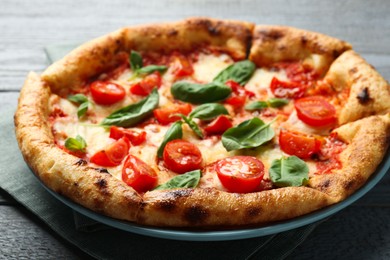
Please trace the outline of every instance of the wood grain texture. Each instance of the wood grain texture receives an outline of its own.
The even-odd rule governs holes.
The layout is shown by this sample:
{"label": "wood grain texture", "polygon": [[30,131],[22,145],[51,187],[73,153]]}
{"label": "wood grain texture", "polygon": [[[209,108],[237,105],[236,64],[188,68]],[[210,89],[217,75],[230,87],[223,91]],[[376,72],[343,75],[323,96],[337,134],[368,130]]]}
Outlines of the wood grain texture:
{"label": "wood grain texture", "polygon": [[[43,71],[48,64],[43,50],[44,46],[52,44],[84,42],[124,26],[165,21],[172,21],[192,16],[205,16],[243,20],[261,24],[274,24],[294,26],[327,34],[350,42],[358,52],[388,80],[390,76],[390,5],[387,0],[372,0],[320,1],[302,0],[294,1],[272,0],[224,0],[162,0],[136,1],[112,0],[108,2],[87,1],[55,1],[45,0],[35,1],[13,0],[2,0],[0,11],[0,121],[4,109],[15,109],[18,93],[29,71]],[[386,176],[374,189],[363,198],[318,227],[301,246],[294,251],[289,259],[332,259],[336,258],[355,259],[390,259],[390,226],[388,218],[390,214],[390,199],[388,195],[390,184],[390,177]],[[0,193],[0,258],[9,259],[86,259],[86,255],[70,246],[65,241],[54,234],[38,220],[5,194]]]}
{"label": "wood grain texture", "polygon": [[268,0],[259,1],[249,0],[237,1],[233,0],[219,1],[194,0],[134,1],[114,0],[104,4],[94,4],[94,1],[55,1],[43,0],[32,3],[21,0],[3,0],[0,10],[0,30],[2,37],[0,44],[0,90],[19,90],[27,73],[32,70],[39,72],[46,67],[46,58],[42,50],[44,46],[51,44],[65,43],[84,42],[124,26],[163,21],[172,21],[191,16],[208,16],[221,18],[240,19],[261,24],[274,24],[287,25],[320,32],[349,41],[353,45],[357,52],[362,53],[386,78],[390,78],[390,22],[388,18],[390,7],[387,0],[360,1],[317,1],[303,0],[291,2]]}

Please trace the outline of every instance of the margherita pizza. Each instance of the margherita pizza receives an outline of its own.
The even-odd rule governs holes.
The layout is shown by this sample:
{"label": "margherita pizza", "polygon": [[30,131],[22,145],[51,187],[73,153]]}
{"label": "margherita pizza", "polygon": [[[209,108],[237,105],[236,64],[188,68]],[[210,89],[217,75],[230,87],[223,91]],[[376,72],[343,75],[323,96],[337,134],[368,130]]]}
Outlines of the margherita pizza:
{"label": "margherita pizza", "polygon": [[38,75],[30,73],[21,92],[15,119],[16,134],[22,154],[36,175],[51,189],[90,209],[111,217],[140,224],[165,227],[225,227],[262,225],[303,215],[344,200],[363,185],[381,162],[387,149],[390,132],[390,89],[388,83],[344,41],[320,34],[288,27],[257,25],[245,22],[204,18],[192,18],[181,22],[124,28],[82,45]]}

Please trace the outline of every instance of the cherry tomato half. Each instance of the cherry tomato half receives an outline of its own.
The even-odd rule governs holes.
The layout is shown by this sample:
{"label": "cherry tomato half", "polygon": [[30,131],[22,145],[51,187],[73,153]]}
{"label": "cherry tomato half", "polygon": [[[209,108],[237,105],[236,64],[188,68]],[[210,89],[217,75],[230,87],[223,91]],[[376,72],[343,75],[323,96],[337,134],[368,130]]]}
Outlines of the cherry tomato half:
{"label": "cherry tomato half", "polygon": [[228,117],[224,115],[220,115],[214,120],[205,127],[204,129],[208,135],[217,135],[222,134],[228,129],[232,127],[233,125],[231,121]]}
{"label": "cherry tomato half", "polygon": [[180,77],[192,75],[194,71],[193,67],[190,61],[186,57],[181,54],[174,54],[172,57],[171,65],[173,68],[173,75],[177,77],[177,78]]}
{"label": "cherry tomato half", "polygon": [[113,167],[119,165],[129,152],[130,144],[127,138],[123,137],[121,138],[115,142],[109,145],[106,149],[96,152],[90,159],[91,162],[101,166],[108,167]]}
{"label": "cherry tomato half", "polygon": [[310,158],[314,154],[320,152],[321,141],[315,138],[299,133],[286,130],[280,130],[279,141],[280,147],[285,153],[297,156],[303,159]]}
{"label": "cherry tomato half", "polygon": [[147,164],[143,161],[133,155],[129,155],[125,160],[124,165],[122,169],[122,179],[125,183],[133,188],[138,192],[145,192],[154,188],[157,184],[158,178],[156,173],[153,168],[152,168]]}
{"label": "cherry tomato half", "polygon": [[156,109],[153,111],[154,115],[159,123],[165,125],[176,121],[182,119],[178,116],[173,116],[176,114],[180,114],[187,115],[191,112],[192,108],[191,104],[186,103],[184,104],[173,104],[166,107]]}
{"label": "cherry tomato half", "polygon": [[110,82],[106,81],[95,81],[90,85],[90,89],[93,100],[98,104],[103,105],[110,105],[120,101],[125,97],[125,89],[121,86],[115,83]]}
{"label": "cherry tomato half", "polygon": [[109,137],[117,140],[123,137],[124,136],[130,141],[132,145],[137,146],[141,144],[146,141],[146,132],[144,131],[137,132],[133,130],[127,129],[120,127],[115,126],[111,126],[110,130],[110,134]]}
{"label": "cherry tomato half", "polygon": [[298,98],[303,96],[305,91],[305,87],[302,85],[298,83],[294,82],[289,82],[281,81],[275,77],[274,76],[271,82],[270,87],[270,88],[275,97],[282,98],[289,98],[293,99]]}
{"label": "cherry tomato half", "polygon": [[185,173],[189,171],[195,170],[200,168],[202,161],[202,156],[200,151],[197,146],[187,141],[179,139],[169,141],[166,145],[163,152],[163,159],[166,167],[171,170],[175,172],[180,174]]}
{"label": "cherry tomato half", "polygon": [[297,112],[297,117],[305,123],[311,126],[324,126],[332,124],[336,122],[336,111],[333,105],[329,103],[323,98],[320,96],[312,96],[303,98],[294,101],[294,105]]}
{"label": "cherry tomato half", "polygon": [[243,193],[247,193],[255,191],[259,189],[262,180],[264,175],[264,166],[262,162],[256,158],[251,156],[233,156],[217,161],[215,168],[219,179],[224,187],[228,189],[231,192]]}
{"label": "cherry tomato half", "polygon": [[140,82],[133,84],[130,88],[130,92],[133,94],[142,96],[146,96],[150,94],[154,88],[159,88],[161,85],[162,81],[161,74],[157,71],[154,72],[144,77]]}

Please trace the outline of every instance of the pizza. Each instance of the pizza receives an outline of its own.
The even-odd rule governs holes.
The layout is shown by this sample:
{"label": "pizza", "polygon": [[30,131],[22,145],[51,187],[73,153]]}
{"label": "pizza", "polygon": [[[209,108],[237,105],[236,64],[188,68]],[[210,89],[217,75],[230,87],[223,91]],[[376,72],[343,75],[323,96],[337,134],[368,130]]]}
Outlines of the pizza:
{"label": "pizza", "polygon": [[207,18],[190,18],[178,22],[127,27],[81,45],[40,74],[30,73],[21,91],[15,118],[16,137],[25,160],[32,170],[47,187],[87,208],[110,217],[148,226],[216,229],[264,225],[301,216],[344,200],[364,185],[384,158],[390,135],[390,88],[386,80],[344,41],[318,33],[284,26],[256,25],[248,22]]}

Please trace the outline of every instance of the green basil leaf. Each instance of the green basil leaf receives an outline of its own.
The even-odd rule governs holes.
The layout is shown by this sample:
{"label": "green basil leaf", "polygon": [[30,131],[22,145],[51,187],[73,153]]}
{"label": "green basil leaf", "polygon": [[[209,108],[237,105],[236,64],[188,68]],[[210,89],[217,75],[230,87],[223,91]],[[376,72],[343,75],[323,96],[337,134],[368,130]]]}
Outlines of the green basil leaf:
{"label": "green basil leaf", "polygon": [[241,85],[243,85],[250,79],[254,72],[256,68],[255,64],[252,61],[246,60],[242,61],[240,61],[233,64],[229,66],[220,72],[213,80],[214,82],[218,82],[223,84],[227,81],[229,80],[233,80]]}
{"label": "green basil leaf", "polygon": [[75,94],[77,95],[72,95],[68,97],[68,100],[75,103],[80,104],[87,102],[88,102],[88,98],[85,95],[81,94]]}
{"label": "green basil leaf", "polygon": [[281,107],[286,105],[290,102],[289,101],[288,99],[274,98],[270,98],[268,101],[269,106],[275,108]]}
{"label": "green basil leaf", "polygon": [[157,154],[159,158],[162,158],[165,146],[169,141],[177,139],[181,139],[183,135],[182,128],[182,122],[180,121],[175,121],[177,122],[173,123],[167,131],[161,144],[159,148],[158,149]]}
{"label": "green basil leaf", "polygon": [[129,105],[114,112],[104,119],[101,123],[101,125],[113,125],[125,127],[130,127],[144,120],[153,114],[153,110],[158,107],[159,101],[159,95],[157,89],[154,89],[148,97],[142,100],[137,103]]}
{"label": "green basil leaf", "polygon": [[236,126],[231,128],[224,132],[222,136],[222,143],[228,152],[229,151],[241,149],[246,148],[252,148],[257,147],[271,140],[274,136],[274,130],[270,126],[271,122],[266,124],[260,119],[256,117],[245,121]]}
{"label": "green basil leaf", "polygon": [[261,110],[268,107],[268,103],[265,101],[255,101],[251,103],[250,103],[245,106],[245,110],[252,111],[257,110]]}
{"label": "green basil leaf", "polygon": [[279,187],[294,186],[301,186],[307,184],[309,177],[308,178],[309,169],[306,163],[302,160],[295,156],[288,157],[282,157],[281,159],[277,159],[273,161],[269,170],[270,177],[273,184]]}
{"label": "green basil leaf", "polygon": [[189,118],[197,118],[203,120],[210,120],[222,114],[229,114],[227,110],[222,104],[216,103],[206,103],[208,104],[203,104],[197,107],[189,114]]}
{"label": "green basil leaf", "polygon": [[130,64],[131,68],[133,71],[134,72],[138,70],[143,67],[143,62],[142,57],[139,53],[135,51],[131,51],[130,56]]}
{"label": "green basil leaf", "polygon": [[78,107],[77,116],[78,114],[78,118],[80,118],[87,112],[89,104],[89,101],[87,101],[83,103]]}
{"label": "green basil leaf", "polygon": [[165,72],[167,69],[167,67],[166,66],[152,65],[148,65],[150,66],[143,67],[137,70],[138,73],[143,74],[148,74],[152,73],[156,71],[159,71],[161,73]]}
{"label": "green basil leaf", "polygon": [[199,170],[194,170],[174,177],[167,182],[156,187],[154,190],[164,190],[178,188],[195,188],[198,184],[201,177],[201,171]]}
{"label": "green basil leaf", "polygon": [[231,88],[220,83],[214,82],[206,84],[200,84],[192,83],[184,81],[180,81],[175,83],[174,83],[171,89],[171,92],[174,97],[175,98],[182,101],[191,103],[196,104],[200,104],[209,103],[225,99],[229,96],[231,92]]}
{"label": "green basil leaf", "polygon": [[199,137],[203,139],[204,136],[202,131],[201,131],[199,127],[192,119],[187,117],[183,115],[180,115],[185,122],[195,133]]}
{"label": "green basil leaf", "polygon": [[77,135],[76,138],[72,138],[72,137],[66,139],[65,144],[65,146],[68,150],[73,151],[78,151],[85,152],[87,145],[84,139],[79,135]]}

